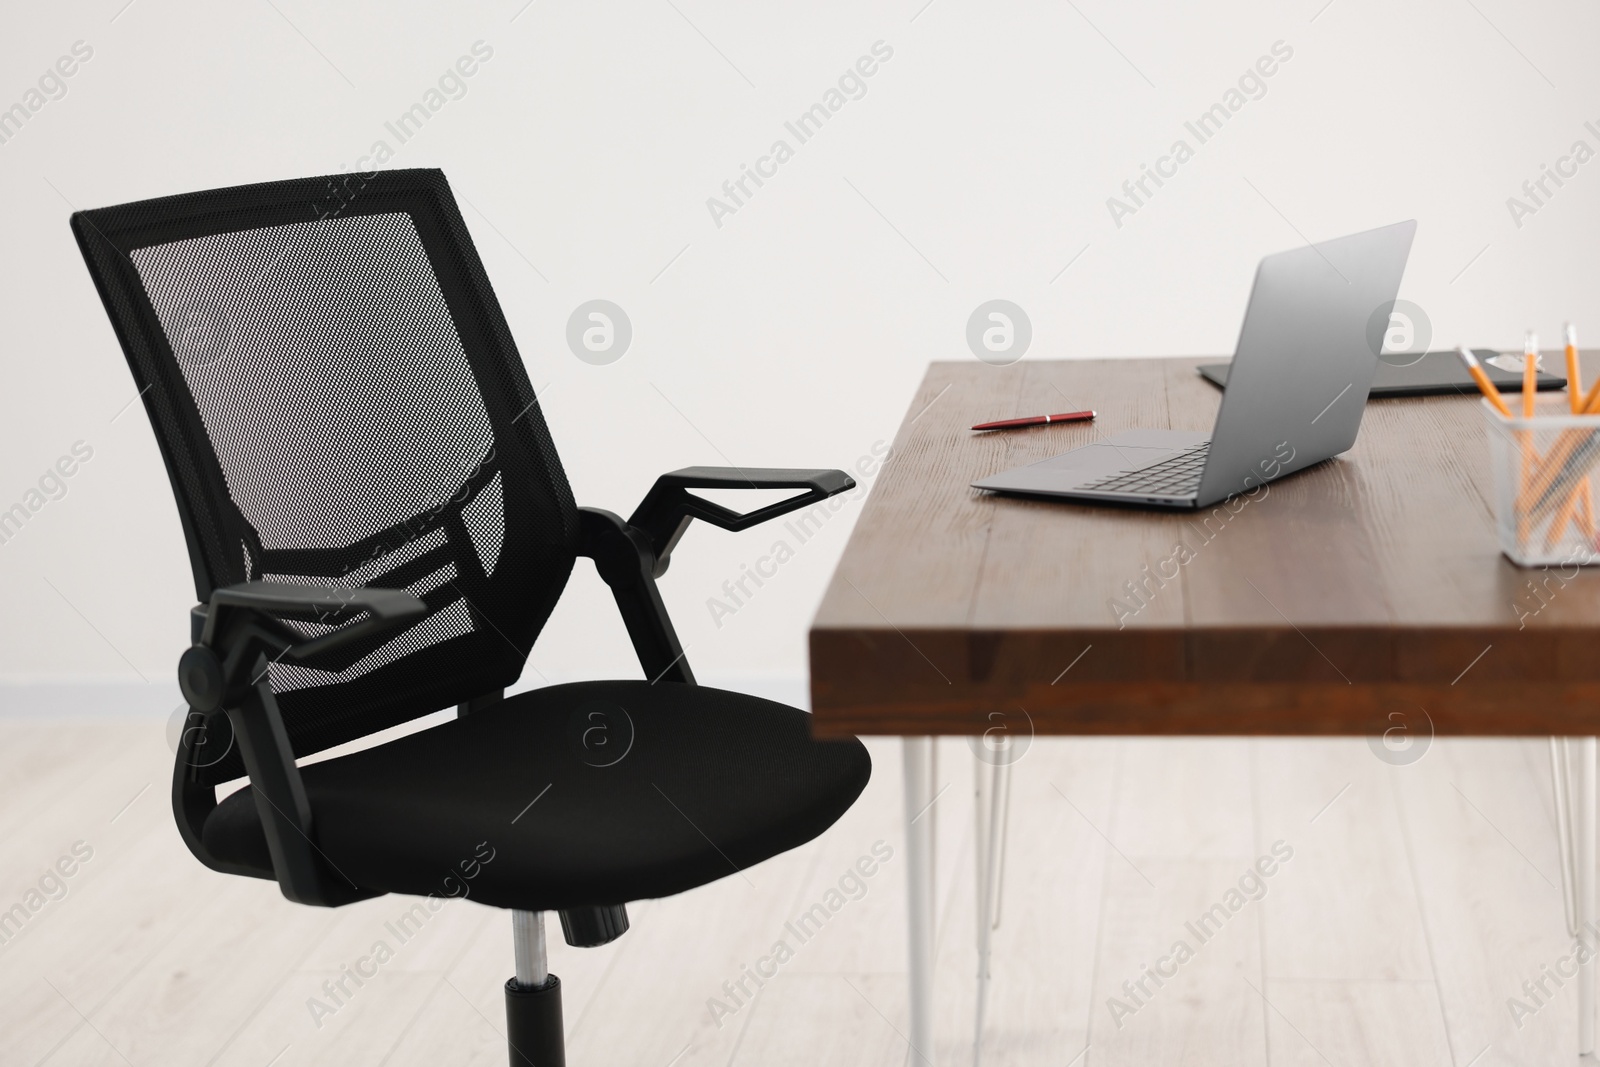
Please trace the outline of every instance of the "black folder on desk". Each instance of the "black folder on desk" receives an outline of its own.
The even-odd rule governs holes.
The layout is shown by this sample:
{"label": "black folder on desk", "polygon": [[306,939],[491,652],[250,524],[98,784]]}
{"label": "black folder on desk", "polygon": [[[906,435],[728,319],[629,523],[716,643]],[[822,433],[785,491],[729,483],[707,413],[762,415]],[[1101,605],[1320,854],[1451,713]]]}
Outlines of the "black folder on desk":
{"label": "black folder on desk", "polygon": [[[1408,365],[1398,365],[1400,360],[1415,357],[1391,355],[1381,359],[1368,397],[1399,397],[1455,394],[1478,396],[1478,389],[1454,351],[1427,352]],[[1520,372],[1508,371],[1494,365],[1489,360],[1500,355],[1497,350],[1473,349],[1488,375],[1501,392],[1522,392],[1522,376]],[[1199,365],[1200,374],[1215,385],[1226,388],[1229,363]],[[1538,391],[1558,390],[1565,387],[1566,379],[1541,372],[1538,376]]]}

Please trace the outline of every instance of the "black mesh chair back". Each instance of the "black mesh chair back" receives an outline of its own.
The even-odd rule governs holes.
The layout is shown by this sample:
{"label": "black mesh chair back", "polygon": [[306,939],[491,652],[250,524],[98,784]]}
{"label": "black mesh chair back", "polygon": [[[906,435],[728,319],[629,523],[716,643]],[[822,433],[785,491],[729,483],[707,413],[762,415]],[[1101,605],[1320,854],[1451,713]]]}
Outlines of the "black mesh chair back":
{"label": "black mesh chair back", "polygon": [[[76,214],[73,229],[129,361],[172,480],[201,602],[219,587],[254,579],[344,587],[375,586],[410,590],[425,602],[429,613],[397,634],[383,634],[315,664],[273,663],[270,677],[296,756],[305,755],[512,684],[571,573],[578,533],[578,513],[524,367],[443,174],[433,169],[290,181],[172,197]],[[209,783],[240,777],[245,769],[235,753],[200,772]],[[300,621],[307,635],[332,628]]]}

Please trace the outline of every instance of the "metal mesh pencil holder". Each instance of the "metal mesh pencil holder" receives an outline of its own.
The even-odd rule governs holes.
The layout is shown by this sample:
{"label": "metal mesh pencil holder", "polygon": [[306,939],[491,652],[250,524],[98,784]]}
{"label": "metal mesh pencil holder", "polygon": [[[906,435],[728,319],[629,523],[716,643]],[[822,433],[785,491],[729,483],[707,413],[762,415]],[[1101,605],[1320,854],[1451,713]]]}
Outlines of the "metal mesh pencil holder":
{"label": "metal mesh pencil holder", "polygon": [[1596,506],[1595,468],[1600,467],[1600,415],[1576,415],[1566,412],[1537,413],[1531,417],[1503,418],[1488,402],[1484,402],[1494,475],[1496,523],[1502,552],[1516,564],[1527,567],[1600,564],[1600,519]]}

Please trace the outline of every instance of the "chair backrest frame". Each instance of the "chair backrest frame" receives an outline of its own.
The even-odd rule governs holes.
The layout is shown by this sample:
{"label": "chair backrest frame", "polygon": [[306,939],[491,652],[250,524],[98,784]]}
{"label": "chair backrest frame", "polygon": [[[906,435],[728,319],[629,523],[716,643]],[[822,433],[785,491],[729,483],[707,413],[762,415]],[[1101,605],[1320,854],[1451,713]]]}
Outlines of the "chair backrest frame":
{"label": "chair backrest frame", "polygon": [[[467,619],[470,633],[425,642],[410,629],[372,652],[371,667],[347,661],[319,665],[328,678],[278,694],[295,755],[302,756],[510,684],[521,674],[529,650],[566,584],[578,547],[579,519],[572,495],[517,348],[444,175],[434,169],[284,181],[175,196],[73,214],[72,227],[150,417],[171,482],[201,602],[217,588],[269,574],[290,573],[331,583],[411,586],[431,607]],[[285,228],[317,238],[341,227],[404,227],[392,217],[403,214],[413,225],[486,418],[490,445],[474,467],[460,472],[457,489],[417,514],[373,522],[342,544],[266,544],[239,501],[242,460],[230,455],[227,470],[195,389],[228,389],[227,367],[205,366],[206,381],[178,355],[184,338],[173,338],[171,299],[137,259],[186,254],[191,245]],[[502,506],[499,554],[486,568],[472,551],[462,514],[497,479]],[[182,262],[187,284],[235,284],[198,255]],[[385,568],[384,556],[416,548],[429,535],[449,546]],[[414,585],[447,555],[455,577],[431,592]],[[392,337],[404,335],[417,309],[396,307],[393,321],[376,322]],[[202,776],[218,782],[244,773],[239,759],[230,756]],[[272,324],[277,352],[298,337],[288,324]],[[240,360],[258,375],[265,364],[258,349]],[[337,321],[339,292],[332,293],[329,314]],[[340,322],[337,329],[358,334],[360,323]],[[430,462],[428,448],[420,446],[418,462]],[[371,294],[358,310],[371,314]]]}

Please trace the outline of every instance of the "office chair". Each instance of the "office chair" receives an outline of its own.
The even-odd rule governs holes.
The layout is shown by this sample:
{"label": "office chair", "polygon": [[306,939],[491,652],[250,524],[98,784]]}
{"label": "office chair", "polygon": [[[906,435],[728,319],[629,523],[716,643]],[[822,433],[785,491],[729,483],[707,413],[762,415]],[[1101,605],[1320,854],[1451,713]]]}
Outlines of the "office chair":
{"label": "office chair", "polygon": [[[691,467],[662,475],[629,519],[575,503],[524,367],[444,175],[433,169],[263,183],[74,213],[71,226],[144,400],[174,492],[200,602],[177,673],[191,715],[175,760],[172,800],[179,833],[199,862],[220,872],[275,880],[290,901],[331,907],[387,893],[466,897],[512,911],[515,975],[505,986],[512,1067],[564,1064],[559,979],[546,969],[543,912],[557,911],[569,945],[603,945],[627,931],[626,903],[673,894],[716,880],[815,838],[847,810],[869,781],[870,759],[859,741],[812,741],[806,713],[763,699],[697,686],[655,584],[693,518],[738,531],[854,487],[843,471]],[[645,678],[550,685],[507,698],[579,555],[590,558],[614,596]],[[297,760],[454,705],[457,719],[358,751],[298,767]],[[700,489],[790,488],[798,495],[741,515],[696,495]],[[218,803],[215,786],[245,776],[250,782]]]}

